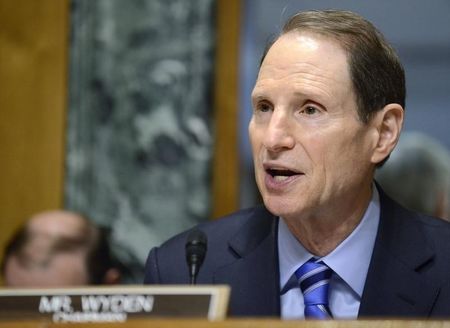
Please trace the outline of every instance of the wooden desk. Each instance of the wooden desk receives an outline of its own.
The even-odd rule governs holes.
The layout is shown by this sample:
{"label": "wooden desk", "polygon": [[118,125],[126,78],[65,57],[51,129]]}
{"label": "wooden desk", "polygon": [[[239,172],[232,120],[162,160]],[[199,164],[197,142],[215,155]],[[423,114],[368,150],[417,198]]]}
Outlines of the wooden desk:
{"label": "wooden desk", "polygon": [[77,328],[108,328],[112,327],[135,328],[381,328],[450,328],[450,321],[401,320],[366,320],[344,321],[333,320],[329,321],[284,321],[272,319],[256,319],[249,318],[245,319],[232,319],[212,322],[204,320],[192,319],[161,320],[157,319],[147,320],[132,320],[122,323],[49,323],[36,321],[32,322],[0,322],[0,328],[61,328],[74,326]]}

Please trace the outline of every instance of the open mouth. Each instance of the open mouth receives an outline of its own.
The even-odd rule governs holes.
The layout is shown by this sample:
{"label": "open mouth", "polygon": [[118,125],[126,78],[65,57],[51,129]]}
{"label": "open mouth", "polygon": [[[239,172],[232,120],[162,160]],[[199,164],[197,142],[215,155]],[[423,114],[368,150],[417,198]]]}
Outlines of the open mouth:
{"label": "open mouth", "polygon": [[284,181],[288,179],[293,176],[299,175],[302,173],[297,172],[287,169],[276,169],[268,168],[270,169],[266,169],[267,174],[268,174],[276,181]]}

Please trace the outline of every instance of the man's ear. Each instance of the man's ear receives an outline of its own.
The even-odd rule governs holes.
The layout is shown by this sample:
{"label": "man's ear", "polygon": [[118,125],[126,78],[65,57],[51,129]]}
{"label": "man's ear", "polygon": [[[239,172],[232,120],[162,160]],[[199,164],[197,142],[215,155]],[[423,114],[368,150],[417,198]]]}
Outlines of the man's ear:
{"label": "man's ear", "polygon": [[437,196],[435,202],[436,202],[433,215],[440,218],[450,221],[450,205],[448,202],[449,197],[448,193],[443,190],[441,190],[437,192]]}
{"label": "man's ear", "polygon": [[386,105],[382,110],[377,112],[373,118],[373,122],[377,131],[376,144],[371,159],[372,163],[376,164],[381,162],[392,152],[398,141],[403,124],[404,114],[404,110],[402,106],[395,103]]}
{"label": "man's ear", "polygon": [[121,274],[119,270],[115,268],[109,268],[105,274],[102,283],[107,285],[111,285],[120,284],[121,280]]}

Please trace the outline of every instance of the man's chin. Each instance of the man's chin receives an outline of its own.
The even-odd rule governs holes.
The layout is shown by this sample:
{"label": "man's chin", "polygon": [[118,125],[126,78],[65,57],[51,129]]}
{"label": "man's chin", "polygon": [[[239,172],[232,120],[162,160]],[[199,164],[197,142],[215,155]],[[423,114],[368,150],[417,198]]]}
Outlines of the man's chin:
{"label": "man's chin", "polygon": [[264,203],[266,207],[273,215],[278,216],[285,218],[291,217],[299,215],[299,211],[298,204],[293,204],[289,202],[283,201],[277,201],[273,199],[269,199],[271,200],[264,200]]}

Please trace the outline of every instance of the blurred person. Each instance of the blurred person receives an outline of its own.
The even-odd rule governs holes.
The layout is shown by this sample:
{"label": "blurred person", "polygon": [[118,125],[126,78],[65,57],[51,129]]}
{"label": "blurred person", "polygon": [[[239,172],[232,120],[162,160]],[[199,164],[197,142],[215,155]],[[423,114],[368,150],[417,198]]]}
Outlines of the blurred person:
{"label": "blurred person", "polygon": [[[450,317],[450,224],[444,220],[430,217],[408,210],[387,196],[374,181],[375,170],[385,162],[396,145],[403,125],[406,88],[404,71],[396,52],[373,25],[358,14],[339,10],[300,12],[289,18],[278,37],[267,47],[252,94],[253,114],[249,127],[256,181],[263,200],[262,205],[232,213],[224,218],[196,226],[207,236],[207,252],[196,279],[199,284],[225,284],[231,286],[229,313],[233,316],[274,316],[286,319],[415,318]],[[176,236],[150,251],[147,261],[144,282],[150,284],[187,284],[190,280],[190,272],[186,266],[185,247],[190,230]]]}
{"label": "blurred person", "polygon": [[450,220],[450,152],[440,142],[429,136],[423,133],[417,132],[407,132],[402,135],[396,148],[391,155],[390,159],[376,174],[376,179],[387,193],[402,205],[410,209],[426,214]]}
{"label": "blurred person", "polygon": [[110,253],[109,247],[105,230],[98,227],[82,215],[72,212],[60,210],[39,213],[30,218],[26,223],[12,238],[5,249],[2,265],[2,273],[5,286],[26,288],[31,287],[60,287],[103,284],[112,284],[119,283],[121,275],[120,265],[114,261]]}

